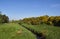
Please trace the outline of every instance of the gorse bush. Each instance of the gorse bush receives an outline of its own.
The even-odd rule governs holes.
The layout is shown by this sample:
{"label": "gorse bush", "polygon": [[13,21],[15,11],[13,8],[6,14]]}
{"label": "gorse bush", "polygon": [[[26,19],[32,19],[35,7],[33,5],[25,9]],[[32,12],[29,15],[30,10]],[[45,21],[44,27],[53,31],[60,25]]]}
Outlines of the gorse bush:
{"label": "gorse bush", "polygon": [[52,16],[45,15],[45,16],[36,17],[26,18],[22,19],[24,20],[20,20],[20,22],[23,22],[29,24],[36,25],[41,24],[45,24],[57,26],[60,26],[60,16]]}

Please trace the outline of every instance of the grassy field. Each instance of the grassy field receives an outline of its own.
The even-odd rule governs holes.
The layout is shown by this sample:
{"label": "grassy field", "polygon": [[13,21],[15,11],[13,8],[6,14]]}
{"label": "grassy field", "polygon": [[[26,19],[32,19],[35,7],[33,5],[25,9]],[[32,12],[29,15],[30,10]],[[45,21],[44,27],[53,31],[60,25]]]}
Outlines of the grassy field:
{"label": "grassy field", "polygon": [[[25,28],[20,25],[16,23],[8,23],[6,24],[0,24],[0,39],[36,39],[36,36],[31,32]],[[46,39],[60,39],[60,27],[51,26],[43,24],[44,25],[40,24],[42,25],[34,25],[22,24],[23,25],[28,28],[32,30],[34,30],[34,32],[41,33],[43,33],[46,37]]]}
{"label": "grassy field", "polygon": [[14,23],[10,23],[6,24],[0,24],[0,39],[36,39],[35,35],[26,29],[19,25]]}
{"label": "grassy field", "polygon": [[32,30],[34,30],[34,32],[41,33],[43,33],[46,37],[46,39],[60,39],[60,27],[50,26],[45,24],[41,25],[34,25],[22,24],[23,25],[28,28]]}

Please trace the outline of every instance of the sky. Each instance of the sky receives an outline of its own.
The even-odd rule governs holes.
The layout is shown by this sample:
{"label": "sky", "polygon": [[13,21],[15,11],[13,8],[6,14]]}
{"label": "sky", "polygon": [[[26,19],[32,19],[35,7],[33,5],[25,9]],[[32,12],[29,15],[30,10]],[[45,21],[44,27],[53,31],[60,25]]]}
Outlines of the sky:
{"label": "sky", "polygon": [[0,12],[1,10],[2,14],[6,14],[9,18],[9,19],[12,20],[14,19],[15,20],[22,19],[28,17],[33,17],[45,15],[54,16],[60,16],[60,0],[0,0]]}

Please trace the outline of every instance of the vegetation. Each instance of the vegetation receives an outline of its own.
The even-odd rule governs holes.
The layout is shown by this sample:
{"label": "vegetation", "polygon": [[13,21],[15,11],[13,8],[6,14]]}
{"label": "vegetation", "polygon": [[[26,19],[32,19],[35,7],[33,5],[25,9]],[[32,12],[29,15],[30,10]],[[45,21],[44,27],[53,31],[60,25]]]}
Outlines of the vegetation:
{"label": "vegetation", "polygon": [[46,39],[60,39],[60,27],[50,26],[45,24],[35,25],[29,25],[24,23],[24,24],[21,25],[28,28],[29,28],[29,29],[34,31],[35,32],[40,34],[41,32],[45,37],[46,35]]}
{"label": "vegetation", "polygon": [[0,24],[0,39],[36,39],[35,35],[26,29],[15,23],[8,23],[6,24]]}
{"label": "vegetation", "polygon": [[[46,37],[46,39],[60,39],[60,27],[56,27],[56,26],[60,26],[60,16],[48,16],[48,15],[45,15],[45,16],[39,16],[39,17],[24,18],[23,20],[12,20],[12,21],[9,21],[9,19],[8,16],[4,15],[0,13],[0,39],[37,39],[36,35],[34,35],[33,33],[37,33],[40,35],[42,33],[42,35]],[[27,27],[28,29],[26,29]],[[33,31],[33,33],[31,31]],[[30,29],[28,30],[28,29]],[[20,25],[19,25],[20,24]]]}
{"label": "vegetation", "polygon": [[19,20],[21,21],[28,24],[36,25],[40,24],[44,24],[44,23],[49,25],[60,26],[60,16],[52,16],[45,15],[45,16],[36,17],[26,18],[22,19],[24,20]]}
{"label": "vegetation", "polygon": [[9,21],[9,20],[8,16],[4,15],[3,16],[0,12],[0,23],[8,23]]}

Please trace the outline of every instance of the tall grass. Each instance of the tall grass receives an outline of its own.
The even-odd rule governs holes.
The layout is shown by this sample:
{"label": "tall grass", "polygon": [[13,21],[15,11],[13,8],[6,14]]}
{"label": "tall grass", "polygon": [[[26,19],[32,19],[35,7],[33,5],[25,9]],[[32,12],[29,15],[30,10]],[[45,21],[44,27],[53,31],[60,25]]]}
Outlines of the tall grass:
{"label": "tall grass", "polygon": [[36,39],[35,35],[26,29],[19,25],[14,23],[10,23],[6,24],[0,24],[0,39]]}
{"label": "tall grass", "polygon": [[34,25],[22,24],[23,25],[28,28],[32,30],[34,30],[34,32],[41,33],[43,33],[46,37],[46,39],[60,39],[60,27],[50,26],[45,24],[41,25],[43,24],[38,25]]}

